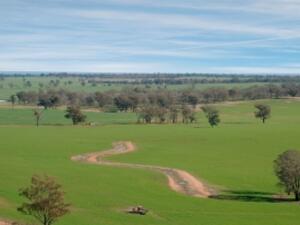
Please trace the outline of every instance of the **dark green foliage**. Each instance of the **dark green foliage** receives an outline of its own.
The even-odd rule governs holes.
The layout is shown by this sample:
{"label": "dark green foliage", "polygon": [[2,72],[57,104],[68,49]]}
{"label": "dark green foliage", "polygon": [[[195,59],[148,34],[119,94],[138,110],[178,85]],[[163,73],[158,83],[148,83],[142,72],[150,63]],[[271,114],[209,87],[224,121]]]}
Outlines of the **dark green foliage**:
{"label": "dark green foliage", "polygon": [[270,106],[263,104],[256,104],[255,107],[258,110],[255,113],[255,117],[261,119],[264,124],[266,120],[266,119],[270,118],[271,114],[271,110]]}
{"label": "dark green foliage", "polygon": [[80,107],[76,106],[68,106],[66,112],[65,117],[69,119],[72,119],[73,125],[75,125],[79,123],[85,122],[86,118],[86,115],[82,114],[81,109],[80,111]]}
{"label": "dark green foliage", "polygon": [[293,193],[296,201],[299,201],[300,197],[300,151],[294,150],[289,150],[278,156],[278,158],[274,161],[275,167],[274,165],[276,175],[279,179],[279,184],[284,187],[285,190],[287,194]]}
{"label": "dark green foliage", "polygon": [[59,95],[51,95],[51,93],[43,93],[45,94],[40,94],[39,97],[37,105],[39,106],[43,106],[44,108],[45,109],[52,108],[56,107],[59,103],[59,99],[61,99],[57,96]]}
{"label": "dark green foliage", "polygon": [[120,111],[128,111],[126,110],[130,109],[134,110],[136,108],[137,104],[134,99],[133,99],[126,95],[120,95],[114,98],[114,103]]}
{"label": "dark green foliage", "polygon": [[212,127],[216,126],[220,123],[219,112],[216,108],[209,106],[205,106],[201,107],[202,110],[205,114],[207,118],[209,123]]}

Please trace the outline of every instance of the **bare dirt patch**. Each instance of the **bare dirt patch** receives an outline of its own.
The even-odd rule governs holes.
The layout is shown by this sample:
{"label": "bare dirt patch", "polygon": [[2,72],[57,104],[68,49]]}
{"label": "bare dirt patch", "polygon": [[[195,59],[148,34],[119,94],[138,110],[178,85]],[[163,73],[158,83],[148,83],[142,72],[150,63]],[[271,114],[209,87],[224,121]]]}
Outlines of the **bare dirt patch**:
{"label": "bare dirt patch", "polygon": [[105,160],[105,157],[127,153],[132,152],[136,150],[136,146],[132,142],[128,141],[124,141],[122,142],[118,142],[113,144],[113,148],[106,151],[90,153],[71,157],[71,160],[85,163],[111,166],[133,168],[137,168],[148,169],[160,172],[167,176],[168,180],[168,184],[171,189],[177,192],[185,194],[191,196],[203,198],[207,198],[216,194],[215,190],[211,188],[195,177],[189,173],[185,171],[172,168],[150,165],[134,164],[113,162]]}
{"label": "bare dirt patch", "polygon": [[0,225],[12,225],[12,223],[7,221],[1,220],[0,218]]}

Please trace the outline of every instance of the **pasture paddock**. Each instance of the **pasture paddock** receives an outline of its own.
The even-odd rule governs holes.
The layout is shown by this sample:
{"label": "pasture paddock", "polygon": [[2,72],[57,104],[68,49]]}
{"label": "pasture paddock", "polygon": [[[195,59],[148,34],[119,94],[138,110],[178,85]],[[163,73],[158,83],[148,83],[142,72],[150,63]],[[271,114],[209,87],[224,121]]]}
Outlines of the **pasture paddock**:
{"label": "pasture paddock", "polygon": [[[273,172],[273,161],[279,153],[291,148],[300,149],[299,128],[300,118],[300,105],[298,101],[289,99],[264,101],[272,106],[272,118],[264,125],[253,116],[254,102],[244,102],[240,104],[219,105],[222,123],[216,128],[210,128],[203,116],[199,114],[198,124],[156,125],[138,125],[133,123],[115,124],[113,120],[108,123],[93,127],[64,125],[55,127],[55,121],[59,118],[63,121],[59,110],[50,112],[53,116],[47,126],[36,127],[29,122],[29,116],[22,118],[22,109],[14,109],[20,114],[5,120],[11,123],[0,125],[1,146],[0,169],[0,216],[5,218],[29,222],[34,221],[18,213],[16,208],[22,200],[17,194],[19,188],[27,185],[32,174],[45,173],[55,177],[63,184],[68,202],[72,203],[72,212],[57,223],[59,225],[80,225],[87,224],[100,225],[104,224],[115,225],[139,224],[144,225],[197,225],[201,224],[212,225],[297,225],[300,219],[299,204],[277,197],[283,193],[276,184],[277,180]],[[147,170],[82,164],[70,160],[70,156],[109,149],[112,143],[121,140],[130,140],[135,143],[139,150],[128,154],[113,156],[108,159],[115,162],[146,164],[182,169],[212,185],[220,191],[220,199],[204,199],[187,196],[170,190],[165,175]],[[142,205],[151,211],[144,217],[124,213],[124,209],[134,205]],[[93,121],[97,121],[104,117],[101,113],[95,113]],[[0,119],[4,115],[8,116],[8,109],[0,109]],[[116,114],[117,118],[126,114]]]}

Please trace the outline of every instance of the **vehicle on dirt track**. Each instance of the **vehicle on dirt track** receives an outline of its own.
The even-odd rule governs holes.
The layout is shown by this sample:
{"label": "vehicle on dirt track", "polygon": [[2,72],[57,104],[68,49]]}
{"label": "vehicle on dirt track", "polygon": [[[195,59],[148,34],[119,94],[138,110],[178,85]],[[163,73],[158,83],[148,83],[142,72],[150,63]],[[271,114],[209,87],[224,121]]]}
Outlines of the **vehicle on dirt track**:
{"label": "vehicle on dirt track", "polygon": [[142,206],[135,206],[137,207],[133,207],[128,210],[128,213],[143,215],[146,215],[148,212],[149,211]]}

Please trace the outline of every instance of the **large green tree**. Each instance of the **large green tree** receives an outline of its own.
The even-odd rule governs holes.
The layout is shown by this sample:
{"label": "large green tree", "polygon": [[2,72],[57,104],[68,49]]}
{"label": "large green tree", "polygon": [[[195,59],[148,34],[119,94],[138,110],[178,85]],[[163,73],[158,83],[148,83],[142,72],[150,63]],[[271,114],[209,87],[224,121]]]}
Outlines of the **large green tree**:
{"label": "large green tree", "polygon": [[294,150],[288,150],[278,156],[278,157],[274,162],[274,164],[275,172],[279,180],[279,184],[284,187],[285,190],[287,194],[289,194],[293,193],[296,201],[300,201],[300,151]]}
{"label": "large green tree", "polygon": [[255,114],[255,117],[261,119],[264,124],[266,120],[271,117],[271,110],[270,106],[269,106],[265,104],[256,104],[255,107],[257,110],[254,114]]}

